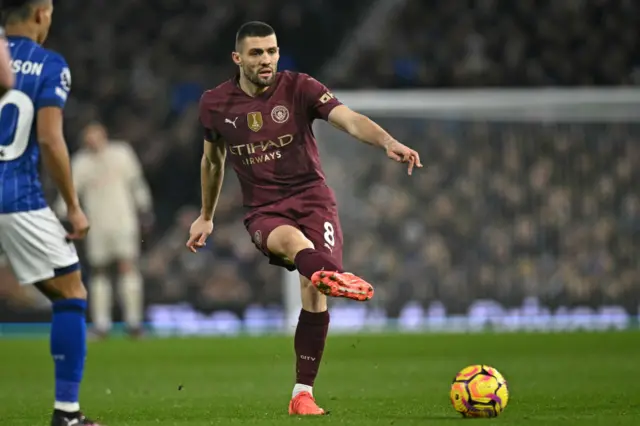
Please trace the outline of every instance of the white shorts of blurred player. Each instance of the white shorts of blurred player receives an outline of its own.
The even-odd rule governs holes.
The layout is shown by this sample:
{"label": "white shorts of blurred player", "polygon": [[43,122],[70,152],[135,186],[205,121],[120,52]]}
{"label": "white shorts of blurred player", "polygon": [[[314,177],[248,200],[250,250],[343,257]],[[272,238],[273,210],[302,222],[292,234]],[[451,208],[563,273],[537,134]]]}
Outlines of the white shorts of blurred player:
{"label": "white shorts of blurred player", "polygon": [[0,214],[0,253],[6,256],[19,283],[25,285],[37,283],[60,275],[64,275],[77,269],[79,260],[74,244],[66,240],[67,232],[50,208],[46,208],[38,210],[6,214]]}
{"label": "white shorts of blurred player", "polygon": [[121,230],[114,232],[110,230],[103,230],[93,227],[87,236],[86,246],[87,258],[91,266],[96,267],[104,267],[118,261],[133,261],[137,260],[139,256],[141,243],[139,233],[133,230]]}

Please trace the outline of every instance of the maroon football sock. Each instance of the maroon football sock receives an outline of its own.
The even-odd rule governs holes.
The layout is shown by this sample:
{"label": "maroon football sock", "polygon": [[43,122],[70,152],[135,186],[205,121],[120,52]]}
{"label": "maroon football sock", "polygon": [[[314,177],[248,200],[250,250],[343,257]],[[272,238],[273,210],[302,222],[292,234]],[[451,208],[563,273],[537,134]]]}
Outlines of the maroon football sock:
{"label": "maroon football sock", "polygon": [[295,266],[300,274],[310,279],[313,274],[318,271],[323,270],[335,272],[343,272],[339,265],[333,257],[326,253],[318,251],[314,249],[308,248],[309,249],[304,249],[297,253],[294,260]]}
{"label": "maroon football sock", "polygon": [[294,338],[294,344],[296,356],[296,383],[313,386],[317,375],[323,353],[328,330],[330,317],[328,311],[317,313],[308,312],[303,309],[300,313],[299,319]]}

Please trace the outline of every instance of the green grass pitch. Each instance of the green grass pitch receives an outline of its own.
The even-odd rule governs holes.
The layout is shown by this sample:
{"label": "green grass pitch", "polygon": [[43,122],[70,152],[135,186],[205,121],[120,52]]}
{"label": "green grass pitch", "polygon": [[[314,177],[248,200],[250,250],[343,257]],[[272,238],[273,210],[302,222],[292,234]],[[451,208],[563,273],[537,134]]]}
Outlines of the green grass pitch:
{"label": "green grass pitch", "polygon": [[[620,333],[430,335],[370,335],[335,336],[329,338],[315,392],[319,404],[332,413],[320,418],[289,418],[286,411],[294,378],[292,339],[287,337],[151,339],[135,342],[120,339],[90,343],[85,383],[82,389],[82,408],[109,426],[164,426],[328,424],[351,425],[446,425],[474,423],[504,425],[598,425],[607,426],[640,424],[640,332]],[[0,340],[0,424],[10,426],[47,426],[52,403],[52,367],[46,341]],[[506,411],[497,419],[462,419],[453,411],[448,399],[449,386],[454,374],[464,366],[476,363],[490,364],[503,373],[510,383],[511,399]]]}

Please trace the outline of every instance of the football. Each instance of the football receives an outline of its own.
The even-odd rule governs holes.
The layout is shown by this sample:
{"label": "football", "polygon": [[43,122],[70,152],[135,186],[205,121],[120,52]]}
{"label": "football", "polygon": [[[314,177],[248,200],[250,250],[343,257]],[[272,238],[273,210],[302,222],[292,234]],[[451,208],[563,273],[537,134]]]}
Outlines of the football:
{"label": "football", "polygon": [[451,402],[455,410],[462,414],[465,417],[496,417],[506,408],[509,398],[509,392],[506,380],[495,368],[485,365],[472,365],[461,370],[456,376],[451,386],[450,395]]}

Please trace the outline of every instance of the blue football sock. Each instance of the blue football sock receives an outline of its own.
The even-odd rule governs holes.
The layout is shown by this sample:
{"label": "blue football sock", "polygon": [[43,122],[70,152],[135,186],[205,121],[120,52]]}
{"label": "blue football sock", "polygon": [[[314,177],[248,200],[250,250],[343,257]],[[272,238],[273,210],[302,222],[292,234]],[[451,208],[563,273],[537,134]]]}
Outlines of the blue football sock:
{"label": "blue football sock", "polygon": [[87,302],[81,299],[69,299],[53,302],[53,314],[50,339],[50,348],[55,366],[55,402],[77,405],[79,398],[79,389],[82,378],[86,354],[86,329],[85,314]]}

